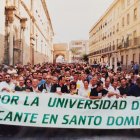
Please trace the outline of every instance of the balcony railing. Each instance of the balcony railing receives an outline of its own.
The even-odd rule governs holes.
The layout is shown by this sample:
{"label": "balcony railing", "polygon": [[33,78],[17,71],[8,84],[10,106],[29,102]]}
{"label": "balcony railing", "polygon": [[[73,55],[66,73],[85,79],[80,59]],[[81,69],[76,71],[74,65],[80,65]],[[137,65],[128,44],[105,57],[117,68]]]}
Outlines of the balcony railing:
{"label": "balcony railing", "polygon": [[131,39],[123,42],[116,45],[115,44],[112,46],[107,47],[103,49],[101,49],[97,51],[90,53],[89,56],[103,54],[108,53],[112,51],[115,51],[115,47],[117,47],[118,51],[120,49],[131,47],[138,46],[140,46],[140,37],[136,37],[138,38]]}
{"label": "balcony railing", "polygon": [[138,38],[131,39],[124,42],[120,43],[117,45],[117,49],[127,48],[130,47],[139,46],[140,44],[140,37],[136,37]]}

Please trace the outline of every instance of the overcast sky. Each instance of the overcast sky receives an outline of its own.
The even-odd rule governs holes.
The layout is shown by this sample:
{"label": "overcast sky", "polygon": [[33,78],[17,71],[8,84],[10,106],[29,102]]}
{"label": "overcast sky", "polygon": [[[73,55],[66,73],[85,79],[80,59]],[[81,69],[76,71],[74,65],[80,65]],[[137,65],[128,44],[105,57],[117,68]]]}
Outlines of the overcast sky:
{"label": "overcast sky", "polygon": [[53,27],[55,35],[54,42],[57,43],[68,42],[72,40],[88,39],[89,35],[89,31],[91,28],[98,20],[104,13],[106,10],[114,0],[46,0]]}

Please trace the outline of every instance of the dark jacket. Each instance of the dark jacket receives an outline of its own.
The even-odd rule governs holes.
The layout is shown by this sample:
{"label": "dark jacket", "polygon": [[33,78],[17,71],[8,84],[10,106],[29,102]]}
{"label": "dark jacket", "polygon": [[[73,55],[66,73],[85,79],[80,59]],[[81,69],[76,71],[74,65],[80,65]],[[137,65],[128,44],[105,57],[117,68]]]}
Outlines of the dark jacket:
{"label": "dark jacket", "polygon": [[59,84],[55,84],[53,85],[52,85],[50,93],[51,92],[56,92],[57,88],[57,87],[61,87],[61,92],[64,93],[69,93],[69,91],[66,85],[60,86]]}

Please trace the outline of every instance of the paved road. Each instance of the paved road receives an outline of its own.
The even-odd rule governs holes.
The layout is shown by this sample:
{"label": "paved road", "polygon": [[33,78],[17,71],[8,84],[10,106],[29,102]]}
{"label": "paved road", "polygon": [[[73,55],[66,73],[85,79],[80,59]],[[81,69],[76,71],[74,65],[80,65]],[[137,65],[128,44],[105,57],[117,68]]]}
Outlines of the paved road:
{"label": "paved road", "polygon": [[10,126],[4,126],[0,125],[0,140],[24,140],[46,140],[140,140],[140,131],[139,129],[135,130],[93,130],[67,129],[61,129],[43,128],[24,127]]}

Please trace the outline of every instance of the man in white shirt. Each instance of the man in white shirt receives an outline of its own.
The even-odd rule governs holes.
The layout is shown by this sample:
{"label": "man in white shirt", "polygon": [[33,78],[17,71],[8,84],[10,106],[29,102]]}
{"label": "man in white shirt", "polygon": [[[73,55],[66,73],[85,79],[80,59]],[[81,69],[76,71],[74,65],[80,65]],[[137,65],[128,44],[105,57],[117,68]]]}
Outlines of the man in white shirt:
{"label": "man in white shirt", "polygon": [[10,74],[6,74],[4,78],[6,80],[0,83],[0,91],[13,92],[15,91],[15,84],[11,82],[11,75]]}
{"label": "man in white shirt", "polygon": [[97,77],[93,77],[90,82],[89,87],[92,88],[96,88],[97,86],[97,81],[98,81]]}
{"label": "man in white shirt", "polygon": [[120,92],[118,88],[117,89],[118,85],[118,81],[114,81],[112,85],[113,86],[113,90],[108,94],[108,97],[116,96],[116,98],[119,98],[120,96]]}
{"label": "man in white shirt", "polygon": [[111,85],[110,79],[108,78],[106,78],[104,88],[106,90],[109,92],[113,92],[114,90],[114,89]]}

